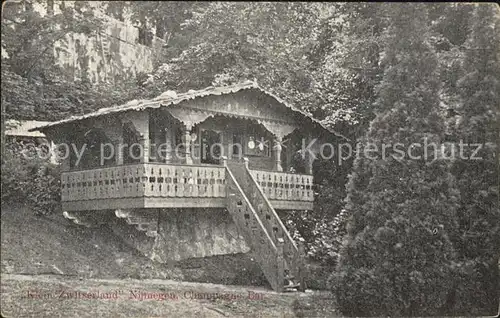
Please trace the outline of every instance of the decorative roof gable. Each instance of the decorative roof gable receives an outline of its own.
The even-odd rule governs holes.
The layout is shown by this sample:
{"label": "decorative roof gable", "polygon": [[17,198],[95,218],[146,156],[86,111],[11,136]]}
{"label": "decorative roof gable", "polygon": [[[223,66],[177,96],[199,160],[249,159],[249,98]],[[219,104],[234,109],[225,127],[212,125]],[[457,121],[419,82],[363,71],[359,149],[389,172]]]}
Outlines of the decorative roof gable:
{"label": "decorative roof gable", "polygon": [[258,84],[252,81],[247,81],[237,84],[219,87],[213,87],[211,86],[201,90],[190,90],[186,93],[178,94],[172,91],[167,91],[152,99],[146,100],[133,100],[119,106],[103,108],[93,112],[79,116],[74,116],[58,121],[36,127],[29,130],[30,131],[43,130],[60,125],[111,114],[135,110],[140,111],[147,109],[174,106],[186,101],[192,100],[209,96],[216,96],[232,94],[246,90],[256,90],[272,98],[282,105],[289,109],[294,113],[299,114],[309,120],[314,124],[342,138],[347,139],[347,138],[323,125],[321,122],[302,111],[294,107],[275,95],[259,87]]}

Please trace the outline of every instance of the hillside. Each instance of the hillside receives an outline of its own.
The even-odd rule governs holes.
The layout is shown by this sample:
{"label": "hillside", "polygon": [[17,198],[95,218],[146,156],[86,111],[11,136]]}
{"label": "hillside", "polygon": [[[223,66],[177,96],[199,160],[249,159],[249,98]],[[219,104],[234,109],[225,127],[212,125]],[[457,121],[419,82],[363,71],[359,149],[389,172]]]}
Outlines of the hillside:
{"label": "hillside", "polygon": [[[65,316],[94,317],[114,315],[124,317],[275,317],[336,317],[332,297],[326,292],[308,291],[304,293],[274,293],[268,286],[257,287],[266,284],[259,270],[247,255],[229,255],[184,261],[169,266],[153,263],[122,242],[105,227],[91,230],[75,225],[59,215],[36,217],[31,209],[21,205],[14,207],[3,205],[1,217],[1,299],[2,317],[24,317],[29,316],[46,317]],[[99,299],[79,297],[88,293],[116,294],[116,298]],[[231,296],[226,298],[213,299],[217,293]],[[64,289],[66,296],[60,296]]]}
{"label": "hillside", "polygon": [[89,278],[138,278],[163,279],[245,285],[262,285],[266,283],[258,267],[248,256],[239,254],[187,260],[168,265],[154,263],[116,237],[111,230],[105,226],[95,229],[88,229],[74,224],[58,214],[45,217],[35,216],[29,207],[20,205],[15,207],[2,206],[1,225],[1,273],[34,275],[41,274],[51,274]]}
{"label": "hillside", "polygon": [[34,276],[6,274],[2,274],[2,291],[1,303],[2,317],[175,317],[334,317],[338,315],[333,306],[332,297],[325,292],[289,293],[279,294],[264,288],[220,285],[201,283],[190,283],[167,280],[135,280],[89,279],[82,281],[77,279],[52,275],[38,275]]}

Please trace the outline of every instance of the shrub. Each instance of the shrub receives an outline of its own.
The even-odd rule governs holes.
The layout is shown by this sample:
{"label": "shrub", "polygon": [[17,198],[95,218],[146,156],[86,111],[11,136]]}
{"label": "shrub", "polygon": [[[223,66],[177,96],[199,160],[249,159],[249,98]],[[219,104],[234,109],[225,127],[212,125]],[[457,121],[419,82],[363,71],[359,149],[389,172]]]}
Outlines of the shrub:
{"label": "shrub", "polygon": [[58,210],[60,203],[60,167],[36,156],[32,156],[32,159],[28,159],[25,155],[36,150],[26,148],[20,143],[12,142],[7,145],[2,165],[1,184],[1,196],[2,202],[11,203],[22,203],[30,205],[34,208],[36,214],[48,214]]}
{"label": "shrub", "polygon": [[327,266],[332,267],[336,265],[338,261],[339,253],[342,242],[346,233],[347,213],[344,209],[332,219],[325,217],[318,217],[314,212],[306,213],[303,211],[290,211],[280,216],[293,239],[297,241],[301,238],[304,239],[307,257],[311,260]]}
{"label": "shrub", "polygon": [[48,214],[59,211],[60,205],[60,167],[49,163],[45,163],[39,167],[39,168],[31,186],[27,194],[28,200],[33,206],[37,214]]}
{"label": "shrub", "polygon": [[10,149],[7,149],[4,156],[1,171],[2,169],[1,178],[1,196],[2,202],[7,202],[11,203],[24,201],[26,185],[29,179],[28,172],[24,163],[19,156],[14,156]]}

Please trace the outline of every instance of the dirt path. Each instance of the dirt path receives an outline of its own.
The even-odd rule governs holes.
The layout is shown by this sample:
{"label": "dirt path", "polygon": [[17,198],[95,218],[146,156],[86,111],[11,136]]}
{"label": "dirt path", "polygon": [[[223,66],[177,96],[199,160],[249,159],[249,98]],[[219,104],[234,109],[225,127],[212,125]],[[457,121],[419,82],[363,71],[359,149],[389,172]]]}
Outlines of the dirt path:
{"label": "dirt path", "polygon": [[287,293],[279,294],[263,288],[219,285],[215,284],[182,282],[170,280],[145,280],[127,279],[123,280],[107,279],[89,279],[81,280],[75,277],[51,275],[27,275],[1,274],[1,308],[3,317],[200,317],[329,317],[336,316],[331,299],[326,292]]}

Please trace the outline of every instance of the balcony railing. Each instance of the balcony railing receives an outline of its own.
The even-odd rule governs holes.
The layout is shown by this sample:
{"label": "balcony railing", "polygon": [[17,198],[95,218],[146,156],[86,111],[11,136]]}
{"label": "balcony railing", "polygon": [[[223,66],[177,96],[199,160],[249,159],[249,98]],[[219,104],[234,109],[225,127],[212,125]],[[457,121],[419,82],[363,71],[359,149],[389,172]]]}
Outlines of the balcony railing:
{"label": "balcony railing", "polygon": [[314,201],[313,184],[313,176],[311,175],[294,174],[282,172],[277,172],[252,170],[251,173],[261,187],[264,193],[269,200],[305,201]]}
{"label": "balcony railing", "polygon": [[[226,172],[224,166],[208,165],[193,165],[150,163],[133,164],[76,171],[63,172],[61,179],[62,201],[65,202],[104,199],[161,197],[170,198],[226,198]],[[314,198],[312,187],[313,180],[312,176],[279,172],[252,170],[252,174],[269,200],[276,201],[301,201],[312,202]]]}
{"label": "balcony railing", "polygon": [[176,165],[153,163],[136,164],[93,169],[89,170],[64,172],[61,177],[62,201],[73,201],[118,198],[149,197],[225,197],[225,167],[210,166]]}

